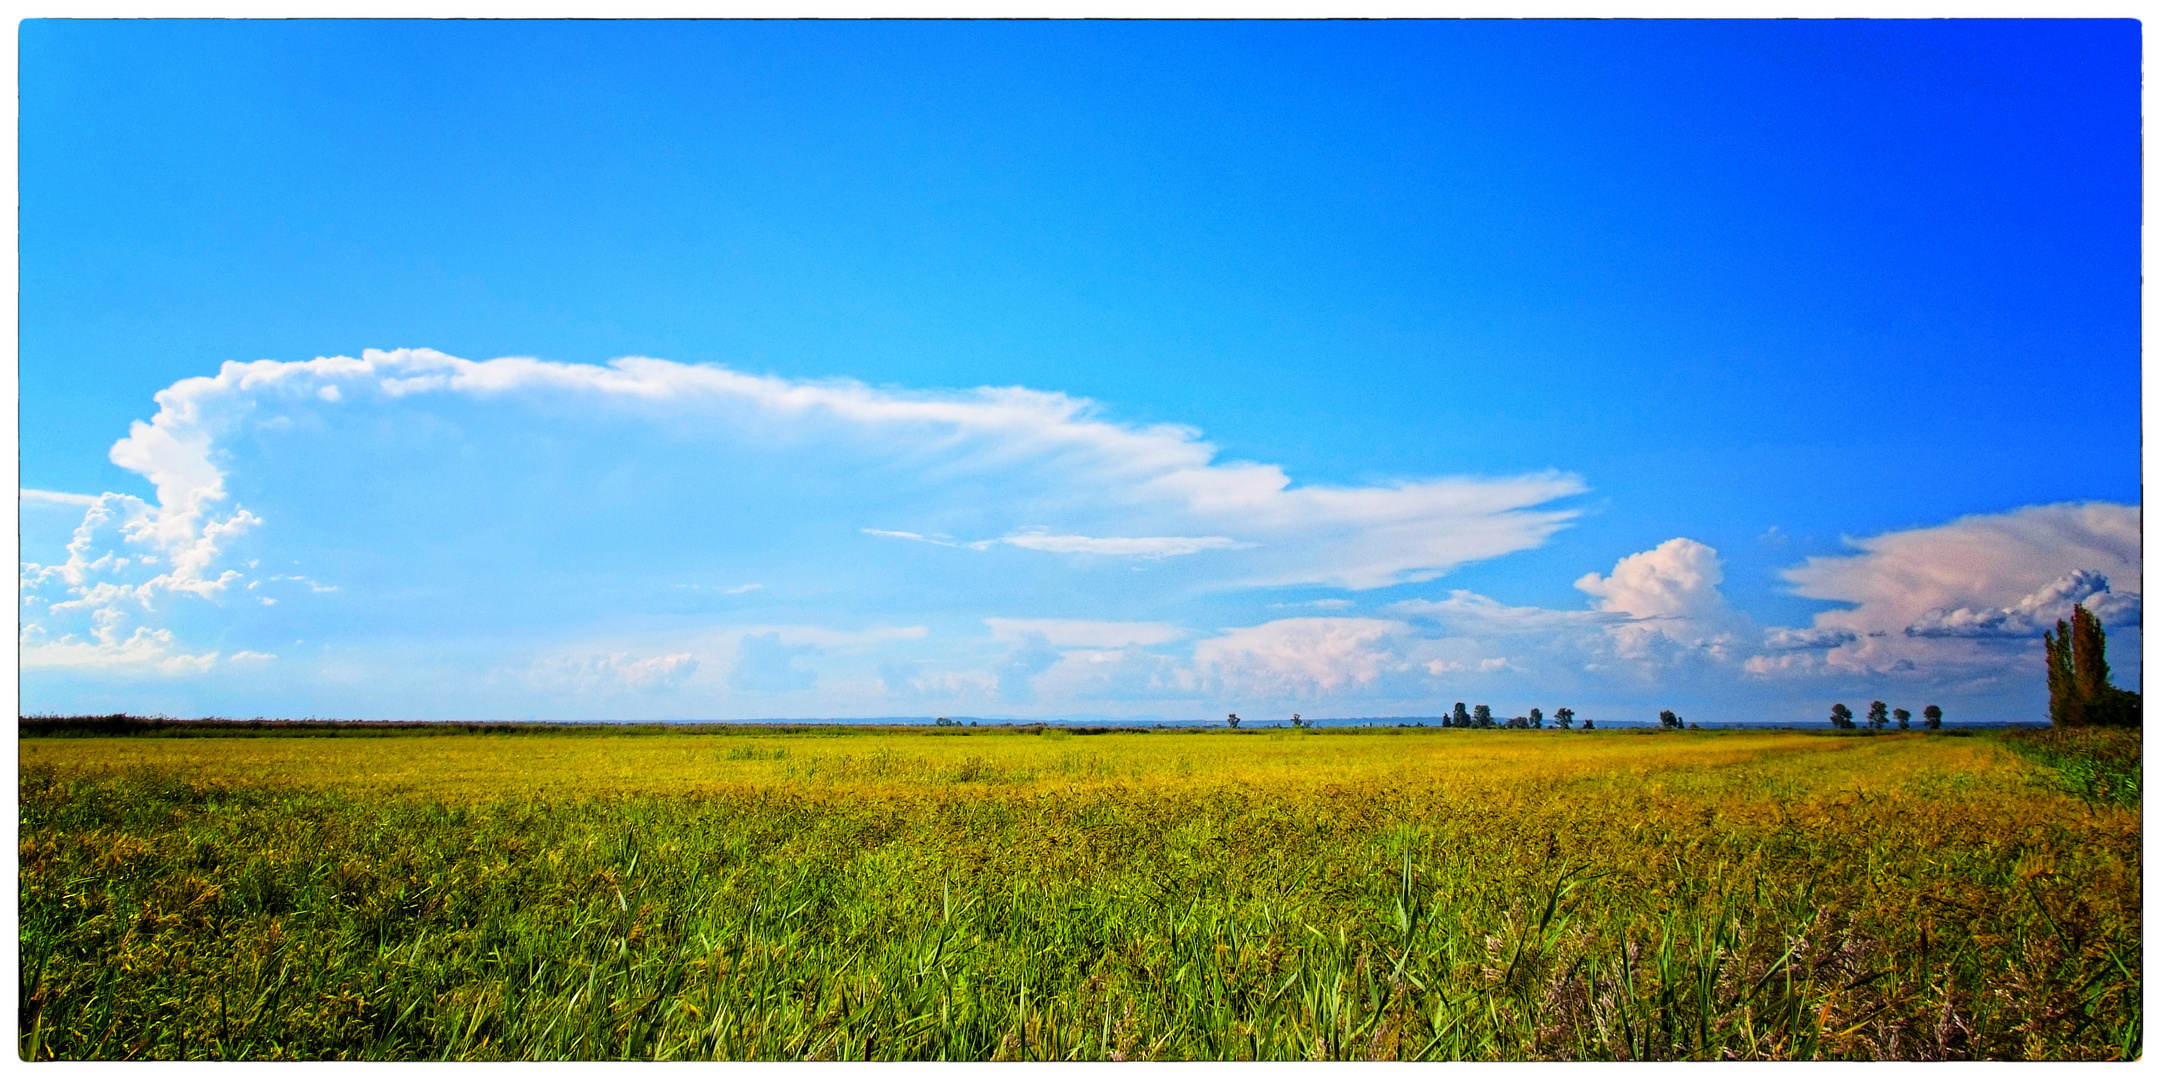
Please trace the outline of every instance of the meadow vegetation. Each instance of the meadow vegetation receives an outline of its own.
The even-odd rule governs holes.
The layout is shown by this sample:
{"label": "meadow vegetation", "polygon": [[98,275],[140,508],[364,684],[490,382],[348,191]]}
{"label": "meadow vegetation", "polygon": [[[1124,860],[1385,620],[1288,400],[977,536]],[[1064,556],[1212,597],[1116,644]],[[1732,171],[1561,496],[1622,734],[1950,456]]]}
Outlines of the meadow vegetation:
{"label": "meadow vegetation", "polygon": [[2000,735],[1402,730],[1072,732],[921,729],[396,738],[20,738],[21,1055],[27,1059],[314,1058],[1338,1059],[2127,1058],[2141,1053],[2141,862],[2135,738],[2101,787],[2065,779],[2076,745],[2038,751]]}

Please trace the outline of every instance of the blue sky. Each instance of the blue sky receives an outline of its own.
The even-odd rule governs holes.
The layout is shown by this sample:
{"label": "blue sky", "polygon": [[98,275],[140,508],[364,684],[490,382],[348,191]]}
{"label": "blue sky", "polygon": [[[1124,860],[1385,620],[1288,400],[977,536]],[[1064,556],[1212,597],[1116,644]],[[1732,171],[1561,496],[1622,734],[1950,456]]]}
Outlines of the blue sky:
{"label": "blue sky", "polygon": [[2118,682],[2139,686],[2139,30],[2134,21],[1735,23],[26,23],[20,29],[22,709],[417,717],[1420,715],[1466,700],[1639,720],[1666,706],[1707,721],[1816,719],[1832,701],[1940,702],[1957,717],[2028,720],[2043,703],[2037,632],[2080,598],[2110,617]]}

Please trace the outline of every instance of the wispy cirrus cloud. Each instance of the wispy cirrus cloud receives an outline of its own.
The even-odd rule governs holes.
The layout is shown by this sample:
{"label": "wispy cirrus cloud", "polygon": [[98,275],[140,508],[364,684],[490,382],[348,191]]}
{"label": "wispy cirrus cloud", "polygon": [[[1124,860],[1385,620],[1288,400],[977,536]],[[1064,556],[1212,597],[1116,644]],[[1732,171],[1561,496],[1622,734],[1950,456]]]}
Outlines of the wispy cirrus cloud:
{"label": "wispy cirrus cloud", "polygon": [[1001,537],[999,542],[1031,550],[1065,554],[1120,556],[1155,559],[1194,554],[1205,551],[1233,549],[1256,546],[1220,536],[1093,537],[1078,535],[1053,535],[1043,531],[1029,531]]}
{"label": "wispy cirrus cloud", "polygon": [[35,489],[19,489],[19,497],[23,502],[73,506],[87,508],[97,502],[97,496]]}
{"label": "wispy cirrus cloud", "polygon": [[1027,530],[992,539],[961,542],[943,536],[929,536],[909,531],[863,528],[859,532],[869,535],[922,542],[940,546],[979,551],[1001,544],[1031,550],[1059,554],[1117,556],[1147,559],[1166,558],[1212,550],[1239,549],[1255,545],[1217,536],[1098,537],[1068,534],[1051,534],[1044,530]]}

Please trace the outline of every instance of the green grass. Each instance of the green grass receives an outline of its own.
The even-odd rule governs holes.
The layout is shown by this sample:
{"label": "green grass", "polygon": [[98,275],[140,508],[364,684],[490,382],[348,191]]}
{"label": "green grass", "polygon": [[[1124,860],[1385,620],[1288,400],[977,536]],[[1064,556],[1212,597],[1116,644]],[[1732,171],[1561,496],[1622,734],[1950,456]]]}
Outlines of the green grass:
{"label": "green grass", "polygon": [[2006,746],[2050,770],[2064,790],[2090,802],[2136,808],[2141,803],[2141,730],[2095,727],[2022,731],[2005,736]]}
{"label": "green grass", "polygon": [[1200,732],[1064,738],[983,732],[324,739],[23,739],[21,746],[21,1053],[26,1059],[317,1058],[1339,1059],[2122,1058],[2141,1052],[2140,823],[2135,807],[2077,797],[1994,737],[1830,739],[1783,733]]}

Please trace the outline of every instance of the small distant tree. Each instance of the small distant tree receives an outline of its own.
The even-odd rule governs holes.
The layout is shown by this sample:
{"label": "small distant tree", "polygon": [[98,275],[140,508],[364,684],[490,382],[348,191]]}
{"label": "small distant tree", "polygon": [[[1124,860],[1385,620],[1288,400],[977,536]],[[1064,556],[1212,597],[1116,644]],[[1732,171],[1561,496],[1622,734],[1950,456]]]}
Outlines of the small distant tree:
{"label": "small distant tree", "polygon": [[1581,726],[1583,731],[1595,730],[1594,719],[1585,717]]}
{"label": "small distant tree", "polygon": [[1293,713],[1291,720],[1293,727],[1301,729],[1307,726],[1306,722],[1302,720],[1301,714]]}
{"label": "small distant tree", "polygon": [[1571,728],[1574,714],[1572,709],[1564,707],[1556,710],[1554,716],[1557,726],[1564,730]]}
{"label": "small distant tree", "polygon": [[937,717],[935,720],[935,726],[955,726],[951,719],[944,717]]}
{"label": "small distant tree", "polygon": [[1473,726],[1480,729],[1489,729],[1495,726],[1490,707],[1484,704],[1480,704],[1475,707],[1473,718]]}
{"label": "small distant tree", "polygon": [[1911,715],[1910,711],[1903,708],[1896,708],[1892,713],[1900,730],[1909,730]]}
{"label": "small distant tree", "polygon": [[1931,730],[1940,729],[1943,713],[1939,706],[1930,704],[1923,709],[1923,715],[1925,727]]}
{"label": "small distant tree", "polygon": [[1871,729],[1879,730],[1886,726],[1889,717],[1887,705],[1883,702],[1878,700],[1871,703],[1867,717],[1868,723]]}
{"label": "small distant tree", "polygon": [[1833,704],[1830,715],[1830,721],[1836,729],[1851,729],[1856,726],[1853,719],[1853,714],[1849,708],[1841,703]]}
{"label": "small distant tree", "polygon": [[1670,710],[1662,710],[1659,715],[1661,729],[1677,730],[1683,728],[1683,720],[1676,713]]}
{"label": "small distant tree", "polygon": [[1453,726],[1457,728],[1470,727],[1472,717],[1463,702],[1458,701],[1453,707],[1452,714]]}
{"label": "small distant tree", "polygon": [[1538,729],[1542,729],[1544,717],[1540,708],[1534,707],[1529,711],[1529,722],[1531,728]]}
{"label": "small distant tree", "polygon": [[1227,715],[1226,721],[1229,727],[1234,730],[1238,728],[1241,723],[1241,719],[1234,712]]}

